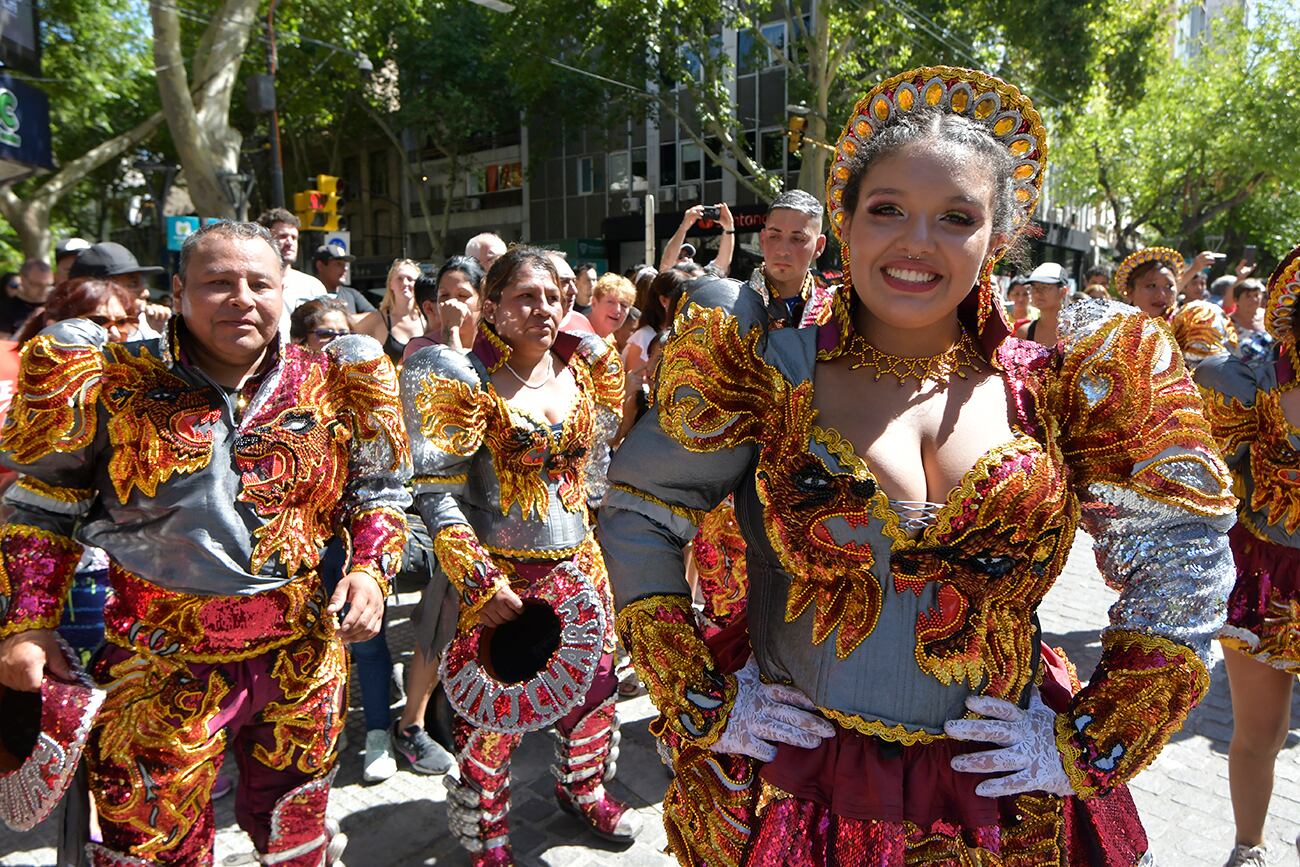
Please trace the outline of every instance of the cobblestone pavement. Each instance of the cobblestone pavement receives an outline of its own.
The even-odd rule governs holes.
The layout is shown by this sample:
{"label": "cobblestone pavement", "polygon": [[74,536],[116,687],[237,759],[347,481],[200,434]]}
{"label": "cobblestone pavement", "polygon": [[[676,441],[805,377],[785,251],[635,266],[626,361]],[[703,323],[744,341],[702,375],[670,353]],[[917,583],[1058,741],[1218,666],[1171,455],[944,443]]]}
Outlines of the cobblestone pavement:
{"label": "cobblestone pavement", "polygon": [[[646,729],[654,711],[644,695],[620,703],[623,739],[619,773],[610,790],[637,806],[646,824],[641,836],[631,848],[615,850],[584,833],[578,822],[555,809],[548,765],[551,759],[550,738],[540,733],[527,736],[515,760],[511,838],[521,864],[575,867],[668,865],[659,804],[668,780]],[[1158,863],[1164,867],[1219,867],[1232,843],[1231,809],[1227,793],[1227,747],[1231,732],[1230,702],[1221,658],[1217,653],[1210,695],[1162,755],[1132,786]],[[349,867],[465,864],[463,855],[446,834],[445,794],[440,778],[418,776],[404,769],[385,783],[368,786],[361,784],[360,753],[365,738],[356,692],[347,735],[348,741],[330,807],[351,839],[344,857]],[[1103,586],[1093,564],[1089,541],[1081,535],[1063,575],[1039,611],[1048,643],[1064,647],[1085,678],[1095,664],[1100,649],[1098,636],[1114,594]],[[1300,825],[1300,739],[1293,733],[1280,759],[1268,833],[1276,864],[1297,864],[1293,841]],[[43,826],[23,835],[0,828],[0,866],[53,864],[53,829]],[[252,865],[251,845],[234,823],[232,798],[218,802],[217,865]],[[402,593],[390,616],[390,642],[399,660],[410,637],[408,615],[416,594]]]}

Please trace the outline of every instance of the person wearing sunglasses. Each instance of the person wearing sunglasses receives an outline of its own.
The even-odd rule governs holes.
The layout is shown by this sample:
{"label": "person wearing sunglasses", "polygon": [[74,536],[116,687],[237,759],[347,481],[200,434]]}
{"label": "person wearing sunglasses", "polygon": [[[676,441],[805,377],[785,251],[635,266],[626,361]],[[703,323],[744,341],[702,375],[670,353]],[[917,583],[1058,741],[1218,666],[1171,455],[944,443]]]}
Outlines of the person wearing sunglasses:
{"label": "person wearing sunglasses", "polygon": [[304,303],[294,310],[290,319],[290,338],[292,342],[302,345],[315,352],[320,352],[333,340],[353,333],[347,319],[347,310],[343,302],[333,298],[320,298]]}
{"label": "person wearing sunglasses", "polygon": [[136,339],[139,326],[140,300],[128,287],[115,280],[91,277],[79,277],[62,282],[52,291],[43,308],[28,319],[14,339],[20,346],[50,324],[70,319],[82,319],[89,320],[107,331],[109,342],[121,343]]}

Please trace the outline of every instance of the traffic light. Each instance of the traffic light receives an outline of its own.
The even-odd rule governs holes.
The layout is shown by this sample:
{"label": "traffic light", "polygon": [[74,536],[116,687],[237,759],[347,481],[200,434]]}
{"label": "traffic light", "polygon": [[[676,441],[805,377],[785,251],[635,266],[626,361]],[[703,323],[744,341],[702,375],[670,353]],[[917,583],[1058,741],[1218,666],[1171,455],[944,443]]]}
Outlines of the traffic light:
{"label": "traffic light", "polygon": [[302,230],[329,232],[341,229],[339,211],[344,203],[338,194],[339,180],[336,176],[318,175],[315,179],[315,188],[294,194],[295,212],[302,224]]}
{"label": "traffic light", "polygon": [[798,154],[803,146],[804,134],[808,121],[804,114],[792,113],[788,117],[787,132],[789,153]]}

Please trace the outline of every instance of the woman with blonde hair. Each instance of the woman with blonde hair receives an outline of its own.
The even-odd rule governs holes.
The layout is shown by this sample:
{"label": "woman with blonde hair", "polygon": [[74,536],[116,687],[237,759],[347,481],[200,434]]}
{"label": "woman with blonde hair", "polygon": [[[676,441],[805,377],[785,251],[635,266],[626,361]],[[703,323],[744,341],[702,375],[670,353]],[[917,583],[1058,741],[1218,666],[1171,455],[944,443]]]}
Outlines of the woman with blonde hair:
{"label": "woman with blonde hair", "polygon": [[395,260],[389,270],[386,280],[386,293],[379,307],[379,312],[383,322],[382,344],[385,352],[395,364],[401,362],[408,342],[424,333],[426,329],[426,321],[415,299],[415,282],[422,272],[418,263],[413,260],[401,258]]}
{"label": "woman with blonde hair", "polygon": [[606,273],[597,280],[592,289],[591,304],[587,316],[595,333],[601,337],[607,339],[623,325],[636,299],[636,289],[630,280],[614,273]]}

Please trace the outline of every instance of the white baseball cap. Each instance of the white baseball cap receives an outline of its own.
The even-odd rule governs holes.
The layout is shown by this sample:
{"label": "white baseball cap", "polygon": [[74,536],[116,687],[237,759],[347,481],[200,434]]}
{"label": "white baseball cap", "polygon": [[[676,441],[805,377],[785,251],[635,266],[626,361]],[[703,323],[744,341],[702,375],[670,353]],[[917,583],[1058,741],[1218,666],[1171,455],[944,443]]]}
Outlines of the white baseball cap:
{"label": "white baseball cap", "polygon": [[1064,267],[1058,263],[1052,262],[1045,262],[1036,267],[1026,278],[1027,282],[1036,283],[1068,285],[1069,281]]}

